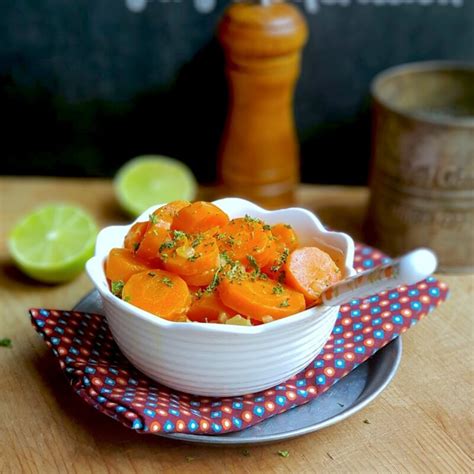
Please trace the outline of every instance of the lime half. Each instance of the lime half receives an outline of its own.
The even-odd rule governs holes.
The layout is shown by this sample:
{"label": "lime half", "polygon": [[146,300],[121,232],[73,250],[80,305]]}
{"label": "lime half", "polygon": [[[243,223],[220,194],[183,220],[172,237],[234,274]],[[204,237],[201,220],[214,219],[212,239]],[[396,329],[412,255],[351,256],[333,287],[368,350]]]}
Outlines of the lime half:
{"label": "lime half", "polygon": [[124,210],[134,217],[140,214],[149,207],[159,203],[164,203],[176,200],[191,200],[195,198],[197,186],[195,178],[190,169],[182,163],[174,159],[162,156],[147,155],[135,158],[124,165],[118,172],[115,179],[115,190],[117,198]]}
{"label": "lime half", "polygon": [[48,283],[56,283],[70,280],[83,270],[85,262],[93,255],[94,247],[98,229],[93,219],[81,209],[71,205],[63,204],[51,204],[40,208],[25,216],[14,228],[10,235],[8,243],[11,256],[20,269],[29,276],[40,281]]}

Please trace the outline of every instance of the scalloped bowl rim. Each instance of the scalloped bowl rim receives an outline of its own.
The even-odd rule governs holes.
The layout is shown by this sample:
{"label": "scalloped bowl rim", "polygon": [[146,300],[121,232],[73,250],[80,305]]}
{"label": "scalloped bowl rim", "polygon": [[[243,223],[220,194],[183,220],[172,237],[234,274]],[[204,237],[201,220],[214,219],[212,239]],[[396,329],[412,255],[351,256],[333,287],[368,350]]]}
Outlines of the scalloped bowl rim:
{"label": "scalloped bowl rim", "polygon": [[[147,209],[130,224],[126,225],[105,227],[99,233],[96,240],[96,254],[87,261],[86,268],[89,277],[101,296],[123,311],[141,319],[155,326],[163,327],[176,332],[213,332],[217,334],[259,334],[271,332],[306,319],[323,315],[333,307],[327,306],[316,306],[290,316],[273,321],[269,323],[256,326],[245,326],[192,322],[181,322],[169,321],[130,304],[113,295],[108,286],[103,265],[105,255],[98,255],[104,237],[112,231],[119,232],[124,236],[130,227],[138,221],[147,220],[149,215],[163,204],[157,204]],[[249,208],[263,215],[268,215],[273,213],[288,212],[304,214],[310,219],[321,236],[337,236],[345,242],[346,250],[338,249],[344,256],[343,262],[345,275],[350,276],[356,273],[353,267],[354,251],[354,240],[345,233],[326,230],[320,221],[313,213],[306,209],[297,207],[284,208],[275,210],[267,210],[249,201],[238,198],[224,198],[211,202],[222,209],[230,205]]]}

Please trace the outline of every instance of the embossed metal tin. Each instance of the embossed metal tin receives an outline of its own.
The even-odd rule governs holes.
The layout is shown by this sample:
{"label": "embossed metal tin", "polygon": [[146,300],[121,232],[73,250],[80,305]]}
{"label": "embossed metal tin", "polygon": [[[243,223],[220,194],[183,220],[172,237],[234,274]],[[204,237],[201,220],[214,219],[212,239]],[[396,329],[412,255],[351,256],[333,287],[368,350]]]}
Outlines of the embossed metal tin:
{"label": "embossed metal tin", "polygon": [[474,64],[443,62],[428,62],[404,65],[387,70],[376,77],[372,85],[373,109],[371,195],[367,224],[368,238],[389,254],[398,255],[419,246],[428,246],[435,250],[439,258],[441,271],[463,272],[474,271]]}

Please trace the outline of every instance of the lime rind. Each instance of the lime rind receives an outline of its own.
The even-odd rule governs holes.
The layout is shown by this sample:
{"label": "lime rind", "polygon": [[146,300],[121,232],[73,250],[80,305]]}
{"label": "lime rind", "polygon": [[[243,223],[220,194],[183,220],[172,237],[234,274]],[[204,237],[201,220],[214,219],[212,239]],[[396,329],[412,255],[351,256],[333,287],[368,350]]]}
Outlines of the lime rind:
{"label": "lime rind", "polygon": [[20,269],[29,276],[40,281],[51,283],[57,283],[71,279],[83,270],[85,262],[93,255],[96,237],[98,230],[94,221],[86,212],[76,206],[63,203],[59,204],[50,204],[37,209],[20,220],[13,229],[8,240],[8,245],[12,258]]}
{"label": "lime rind", "polygon": [[151,155],[145,155],[133,159],[123,166],[117,173],[114,183],[117,198],[122,208],[133,217],[140,215],[143,211],[157,203],[168,202],[176,200],[192,200],[196,197],[197,184],[194,176],[191,171],[186,165],[179,161],[168,157]]}

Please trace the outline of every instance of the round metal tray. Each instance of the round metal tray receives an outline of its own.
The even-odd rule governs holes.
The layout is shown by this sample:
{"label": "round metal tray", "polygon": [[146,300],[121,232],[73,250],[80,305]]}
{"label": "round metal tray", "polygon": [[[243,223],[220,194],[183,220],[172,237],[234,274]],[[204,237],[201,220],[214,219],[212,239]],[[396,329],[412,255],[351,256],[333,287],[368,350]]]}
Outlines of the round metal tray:
{"label": "round metal tray", "polygon": [[[334,385],[326,392],[313,401],[266,420],[252,427],[242,431],[223,435],[197,435],[177,433],[159,435],[167,438],[204,444],[225,445],[242,445],[274,442],[299,436],[316,431],[342,421],[360,410],[377,397],[386,387],[395,375],[400,362],[402,351],[402,341],[398,337]],[[101,299],[97,291],[93,290],[82,299],[72,310],[103,314]]]}

